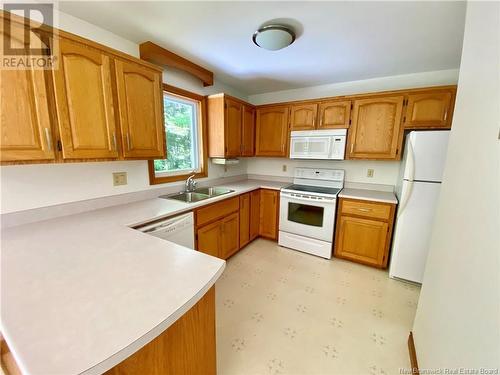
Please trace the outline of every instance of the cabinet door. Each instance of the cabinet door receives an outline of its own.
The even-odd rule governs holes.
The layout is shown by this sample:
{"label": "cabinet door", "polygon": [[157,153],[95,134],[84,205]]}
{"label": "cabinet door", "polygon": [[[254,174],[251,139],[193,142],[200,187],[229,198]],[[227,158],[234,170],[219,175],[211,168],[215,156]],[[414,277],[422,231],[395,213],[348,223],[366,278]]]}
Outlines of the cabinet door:
{"label": "cabinet door", "polygon": [[126,61],[115,60],[119,110],[122,135],[123,155],[127,158],[165,158],[163,110],[163,94],[161,86],[161,74],[147,67]]}
{"label": "cabinet door", "polygon": [[46,83],[43,70],[0,70],[0,79],[1,132],[0,143],[0,161],[47,160],[53,160],[55,157],[46,90]]}
{"label": "cabinet door", "polygon": [[225,151],[225,157],[235,157],[240,156],[241,148],[242,120],[242,104],[229,98],[225,98],[225,144],[226,142]]}
{"label": "cabinet door", "polygon": [[239,213],[237,212],[221,219],[222,237],[221,250],[220,257],[224,259],[228,258],[232,255],[239,250],[239,228],[240,230],[239,221]]}
{"label": "cabinet door", "polygon": [[388,223],[382,221],[346,216],[340,216],[339,225],[335,250],[335,254],[340,257],[379,267],[382,267],[384,263],[387,235],[388,237]]}
{"label": "cabinet door", "polygon": [[321,102],[319,105],[319,118],[318,129],[327,129],[348,128],[349,126],[351,107],[351,101],[347,100],[348,101],[331,101]]}
{"label": "cabinet door", "polygon": [[314,130],[316,126],[316,121],[318,104],[313,104],[302,104],[292,105],[290,108],[290,117],[291,130]]}
{"label": "cabinet door", "polygon": [[197,250],[216,257],[221,257],[221,221],[217,221],[197,229]]}
{"label": "cabinet door", "polygon": [[98,50],[66,39],[61,39],[59,45],[59,69],[53,70],[54,87],[59,130],[61,138],[63,159],[91,158],[117,158],[116,133],[112,91],[110,57]]}
{"label": "cabinet door", "polygon": [[243,108],[242,133],[242,149],[241,156],[253,156],[255,153],[254,147],[255,139],[255,109],[249,106],[244,105]]}
{"label": "cabinet door", "polygon": [[404,127],[409,129],[432,128],[450,128],[452,116],[452,104],[454,93],[452,90],[432,90],[408,95]]}
{"label": "cabinet door", "polygon": [[276,106],[258,109],[256,112],[256,156],[267,156],[286,157],[288,153],[288,106]]}
{"label": "cabinet door", "polygon": [[250,241],[250,193],[240,195],[240,201],[239,222],[240,226],[239,231],[239,236],[240,248],[246,246]]}
{"label": "cabinet door", "polygon": [[250,212],[250,242],[259,236],[260,216],[260,190],[255,190],[250,193],[250,207],[251,205]]}
{"label": "cabinet door", "polygon": [[278,235],[278,204],[279,192],[274,190],[261,189],[260,194],[260,228],[259,232],[261,236],[271,239],[276,240]]}
{"label": "cabinet door", "polygon": [[381,97],[366,99],[355,100],[353,110],[353,118],[348,137],[348,159],[390,159],[395,160],[400,158],[400,147],[402,140],[402,118],[403,96],[393,96],[391,97]]}

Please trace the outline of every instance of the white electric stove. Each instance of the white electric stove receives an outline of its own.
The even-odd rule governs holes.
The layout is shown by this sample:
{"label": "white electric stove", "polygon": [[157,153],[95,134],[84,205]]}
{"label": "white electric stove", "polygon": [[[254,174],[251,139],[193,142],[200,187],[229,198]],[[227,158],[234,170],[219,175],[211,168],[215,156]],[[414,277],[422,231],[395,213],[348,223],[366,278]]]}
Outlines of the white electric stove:
{"label": "white electric stove", "polygon": [[337,196],[344,184],[344,170],[329,169],[295,168],[293,184],[282,188],[280,194],[280,216],[278,241],[279,245],[329,259],[332,255],[332,246],[335,227],[335,217]]}

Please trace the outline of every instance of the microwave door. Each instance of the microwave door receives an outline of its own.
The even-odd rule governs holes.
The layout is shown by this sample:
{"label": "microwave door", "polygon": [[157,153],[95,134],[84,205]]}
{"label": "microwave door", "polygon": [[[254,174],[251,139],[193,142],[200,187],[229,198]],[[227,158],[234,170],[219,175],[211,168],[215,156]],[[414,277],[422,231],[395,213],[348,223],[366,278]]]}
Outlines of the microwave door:
{"label": "microwave door", "polygon": [[292,147],[291,158],[302,159],[328,159],[331,152],[331,137],[318,137],[315,136],[311,137],[296,137],[292,138]]}
{"label": "microwave door", "polygon": [[331,151],[329,155],[330,160],[331,159],[338,160],[342,160],[344,159],[345,149],[345,136],[341,136],[337,137],[333,137]]}

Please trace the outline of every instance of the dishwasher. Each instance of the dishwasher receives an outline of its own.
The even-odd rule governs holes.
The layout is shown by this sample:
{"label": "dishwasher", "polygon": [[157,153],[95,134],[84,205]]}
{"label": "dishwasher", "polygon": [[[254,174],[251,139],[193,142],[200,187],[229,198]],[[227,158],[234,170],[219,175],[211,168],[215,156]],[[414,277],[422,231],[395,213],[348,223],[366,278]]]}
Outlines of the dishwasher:
{"label": "dishwasher", "polygon": [[191,249],[194,249],[194,217],[192,212],[172,217],[134,228],[142,232],[159,238],[164,239]]}

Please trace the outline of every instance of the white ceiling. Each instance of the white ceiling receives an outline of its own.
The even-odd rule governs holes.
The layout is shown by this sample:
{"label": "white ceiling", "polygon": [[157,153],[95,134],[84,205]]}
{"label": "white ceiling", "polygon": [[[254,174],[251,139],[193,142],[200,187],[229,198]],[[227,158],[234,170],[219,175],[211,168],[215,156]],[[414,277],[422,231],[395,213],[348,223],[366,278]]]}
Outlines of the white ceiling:
{"label": "white ceiling", "polygon": [[[150,40],[213,71],[217,79],[249,95],[293,88],[436,70],[459,68],[463,36],[465,12],[465,2],[435,1],[397,2],[365,2],[259,1],[145,2],[133,1],[67,2],[59,2],[60,10],[99,26],[136,43]],[[250,38],[258,26],[277,18],[295,27],[299,35],[294,44],[280,51],[266,51],[255,46]]]}

